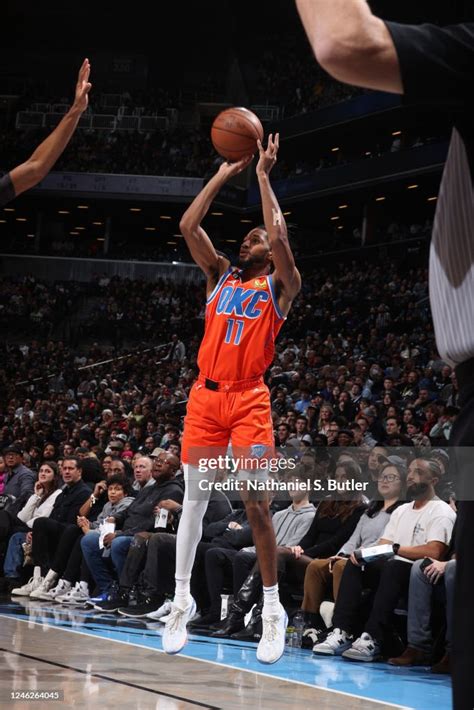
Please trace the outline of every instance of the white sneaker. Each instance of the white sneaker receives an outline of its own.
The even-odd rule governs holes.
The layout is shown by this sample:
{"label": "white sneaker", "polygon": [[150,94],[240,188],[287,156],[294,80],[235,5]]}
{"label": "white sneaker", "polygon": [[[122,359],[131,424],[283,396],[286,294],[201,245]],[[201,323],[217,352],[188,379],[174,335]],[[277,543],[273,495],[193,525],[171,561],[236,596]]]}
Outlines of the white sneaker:
{"label": "white sneaker", "polygon": [[165,652],[169,654],[175,654],[180,652],[186,643],[187,639],[187,625],[196,612],[196,604],[193,598],[191,604],[184,610],[180,608],[172,602],[170,612],[166,622],[162,637],[162,645]]}
{"label": "white sneaker", "polygon": [[47,591],[43,592],[40,598],[37,596],[33,598],[39,598],[46,601],[56,601],[58,596],[62,596],[71,590],[71,583],[68,581],[60,578],[56,585]]}
{"label": "white sneaker", "polygon": [[353,637],[348,634],[343,630],[336,627],[326,638],[323,642],[315,644],[312,651],[317,654],[330,655],[340,655],[352,645]]}
{"label": "white sneaker", "polygon": [[55,601],[66,605],[71,604],[71,605],[84,603],[88,601],[90,597],[89,592],[88,584],[82,581],[76,583],[74,587],[64,594],[57,596],[56,597]]}
{"label": "white sneaker", "polygon": [[33,577],[24,585],[20,587],[11,590],[11,595],[29,597],[33,591],[34,591],[43,583],[44,579],[40,576],[38,577]]}
{"label": "white sneaker", "polygon": [[51,578],[48,580],[46,576],[42,581],[42,582],[30,595],[30,599],[42,600],[44,599],[50,601],[51,597],[45,595],[55,586],[56,580]]}
{"label": "white sneaker", "polygon": [[377,641],[372,638],[370,634],[364,632],[359,638],[354,641],[350,648],[342,653],[343,657],[352,660],[367,662],[372,662],[380,659],[381,657],[380,647]]}
{"label": "white sneaker", "polygon": [[165,623],[169,615],[172,610],[172,605],[171,601],[165,601],[158,609],[154,611],[147,614],[146,617],[152,620],[159,621]]}
{"label": "white sneaker", "polygon": [[257,660],[266,664],[272,664],[278,661],[284,653],[286,632],[288,618],[284,608],[280,603],[280,614],[266,615],[262,614],[262,635],[257,648]]}

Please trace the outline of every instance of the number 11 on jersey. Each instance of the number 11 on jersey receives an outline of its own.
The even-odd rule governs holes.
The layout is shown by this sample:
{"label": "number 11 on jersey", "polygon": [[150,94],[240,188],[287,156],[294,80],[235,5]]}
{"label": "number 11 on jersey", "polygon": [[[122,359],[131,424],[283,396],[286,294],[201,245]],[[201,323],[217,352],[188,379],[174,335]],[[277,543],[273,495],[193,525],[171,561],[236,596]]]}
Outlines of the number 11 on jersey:
{"label": "number 11 on jersey", "polygon": [[[241,320],[231,319],[227,319],[227,329],[225,339],[225,344],[230,344],[239,345],[244,327],[245,321]],[[234,332],[234,326],[236,326],[235,333]]]}

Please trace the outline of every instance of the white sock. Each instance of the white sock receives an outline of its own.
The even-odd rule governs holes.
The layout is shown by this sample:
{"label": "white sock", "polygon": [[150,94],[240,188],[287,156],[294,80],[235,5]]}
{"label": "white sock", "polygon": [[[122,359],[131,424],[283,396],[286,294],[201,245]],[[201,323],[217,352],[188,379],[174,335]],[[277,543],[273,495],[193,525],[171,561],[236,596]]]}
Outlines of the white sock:
{"label": "white sock", "polygon": [[40,578],[41,576],[41,567],[39,566],[35,566],[33,572],[33,576],[35,580]]}
{"label": "white sock", "polygon": [[277,582],[274,586],[268,587],[263,586],[264,603],[263,606],[262,615],[274,615],[280,613],[280,609],[279,588]]}
{"label": "white sock", "polygon": [[177,579],[176,577],[175,584],[176,584],[175,589],[174,603],[182,609],[186,609],[191,603],[190,583],[190,579]]}

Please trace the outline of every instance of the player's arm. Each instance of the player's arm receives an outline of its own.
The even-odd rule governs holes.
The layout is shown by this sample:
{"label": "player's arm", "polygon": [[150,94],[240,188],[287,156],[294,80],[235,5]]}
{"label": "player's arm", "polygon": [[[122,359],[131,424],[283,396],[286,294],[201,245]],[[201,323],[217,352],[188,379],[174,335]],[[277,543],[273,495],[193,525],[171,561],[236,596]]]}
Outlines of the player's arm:
{"label": "player's arm", "polygon": [[91,88],[89,81],[90,69],[89,59],[85,59],[80,69],[76,86],[75,99],[73,105],[54,130],[37,148],[27,161],[10,171],[10,178],[13,185],[15,196],[31,188],[41,181],[49,172],[68,144],[77,126],[79,119],[88,106],[88,94]]}
{"label": "player's arm", "polygon": [[263,147],[260,141],[258,141],[259,153],[259,159],[256,170],[261,196],[264,221],[272,252],[272,258],[275,269],[274,276],[277,288],[280,309],[286,315],[293,301],[301,287],[301,278],[295,263],[288,239],[286,222],[270,182],[269,174],[276,162],[279,145],[279,134],[277,133],[273,141],[270,133],[266,150]]}
{"label": "player's arm", "polygon": [[201,224],[218,192],[229,179],[243,170],[251,163],[253,155],[234,163],[222,162],[217,172],[209,181],[193,201],[183,215],[180,221],[180,230],[194,260],[210,281],[217,280],[220,276],[229,266],[229,261],[223,257],[218,255],[210,239]]}
{"label": "player's arm", "polygon": [[395,45],[386,24],[381,19],[374,16],[366,0],[296,0],[296,4],[309,41],[319,64],[336,79],[342,82],[366,88],[386,91],[398,94],[404,93],[399,62]]}

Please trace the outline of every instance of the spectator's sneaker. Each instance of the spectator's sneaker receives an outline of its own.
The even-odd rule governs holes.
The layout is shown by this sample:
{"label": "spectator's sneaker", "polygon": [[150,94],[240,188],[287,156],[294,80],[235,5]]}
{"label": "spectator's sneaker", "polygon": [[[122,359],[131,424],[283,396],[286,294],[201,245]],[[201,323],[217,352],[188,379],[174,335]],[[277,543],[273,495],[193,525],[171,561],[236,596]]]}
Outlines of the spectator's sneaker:
{"label": "spectator's sneaker", "polygon": [[158,609],[147,614],[147,618],[156,621],[163,621],[167,619],[171,611],[171,601],[167,600]]}
{"label": "spectator's sneaker", "polygon": [[66,593],[56,597],[56,602],[66,605],[82,604],[89,601],[89,593],[88,584],[82,581],[76,583],[74,587]]}
{"label": "spectator's sneaker", "polygon": [[30,597],[31,593],[40,587],[44,581],[42,577],[33,577],[24,585],[20,587],[15,588],[11,590],[11,595]]}
{"label": "spectator's sneaker", "polygon": [[144,597],[137,605],[118,608],[118,613],[123,616],[131,618],[140,618],[148,616],[151,613],[159,610],[162,599],[155,597]]}
{"label": "spectator's sneaker", "polygon": [[193,598],[186,609],[182,609],[172,602],[170,612],[166,622],[162,637],[162,645],[165,652],[169,654],[175,654],[180,652],[186,643],[187,639],[187,623],[192,619],[196,612],[196,604]]}
{"label": "spectator's sneaker", "polygon": [[316,644],[313,648],[313,653],[325,655],[340,655],[352,646],[353,637],[341,629],[335,628],[326,638],[323,642]]}
{"label": "spectator's sneaker", "polygon": [[281,657],[284,651],[285,645],[286,630],[288,621],[288,617],[283,606],[280,603],[280,614],[266,615],[262,613],[262,635],[257,648],[257,660],[262,663],[268,664],[272,664],[278,661]]}
{"label": "spectator's sneaker", "polygon": [[368,633],[364,632],[357,640],[353,642],[352,646],[342,654],[343,657],[351,660],[367,662],[372,662],[381,659],[380,646]]}
{"label": "spectator's sneaker", "polygon": [[86,602],[86,606],[90,607],[94,607],[95,604],[106,601],[110,599],[111,595],[109,592],[104,592],[92,598],[91,598]]}
{"label": "spectator's sneaker", "polygon": [[324,637],[327,636],[327,632],[317,628],[312,627],[308,627],[303,631],[301,647],[307,649],[312,649],[316,644],[321,643]]}
{"label": "spectator's sneaker", "polygon": [[36,600],[43,600],[52,601],[48,594],[55,585],[56,579],[47,579],[47,575],[43,580],[41,584],[35,590],[30,593],[30,598]]}
{"label": "spectator's sneaker", "polygon": [[49,590],[42,593],[41,597],[33,597],[35,598],[47,601],[57,601],[57,597],[65,594],[71,591],[71,582],[61,579],[60,579],[56,585]]}
{"label": "spectator's sneaker", "polygon": [[111,613],[117,612],[119,608],[124,607],[128,607],[129,600],[129,596],[128,592],[123,591],[119,591],[119,593],[114,595],[109,595],[108,599],[104,601],[100,601],[94,604],[93,608],[100,611]]}

